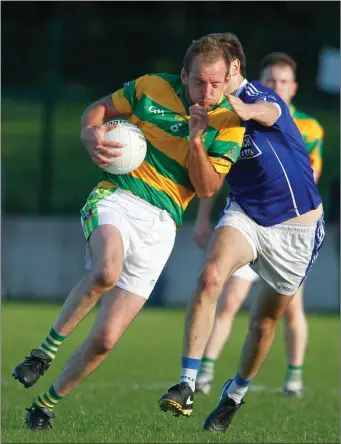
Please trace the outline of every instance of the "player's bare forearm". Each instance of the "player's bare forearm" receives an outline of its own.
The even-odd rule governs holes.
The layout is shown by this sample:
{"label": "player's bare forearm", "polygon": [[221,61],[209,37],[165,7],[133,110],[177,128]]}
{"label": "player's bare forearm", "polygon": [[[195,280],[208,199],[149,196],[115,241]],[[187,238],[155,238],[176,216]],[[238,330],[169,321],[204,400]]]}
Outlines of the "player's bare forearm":
{"label": "player's bare forearm", "polygon": [[198,221],[206,221],[210,220],[210,218],[212,211],[214,205],[216,201],[222,187],[220,187],[212,196],[205,198],[201,198],[200,201],[196,219]]}
{"label": "player's bare forearm", "polygon": [[317,184],[320,178],[321,172],[322,171],[317,171],[319,170],[313,168],[313,175],[315,183]]}
{"label": "player's bare forearm", "polygon": [[267,127],[272,125],[276,122],[280,115],[280,108],[276,104],[262,101],[256,103],[250,104],[245,103],[237,97],[230,94],[226,94],[226,96],[235,113],[236,113],[239,118],[245,121],[254,120]]}
{"label": "player's bare forearm", "polygon": [[247,105],[249,109],[250,120],[254,120],[258,122],[262,125],[268,127],[272,126],[278,119],[280,115],[280,111],[278,107],[273,103],[261,102],[256,103]]}
{"label": "player's bare forearm", "polygon": [[120,115],[113,103],[111,94],[91,104],[84,112],[81,119],[81,127],[84,128],[101,125],[107,121]]}
{"label": "player's bare forearm", "polygon": [[224,178],[224,175],[217,172],[216,171],[209,161],[206,151],[202,143],[201,138],[190,140],[189,174],[190,180],[196,191],[198,198],[207,198],[212,196],[220,187]]}

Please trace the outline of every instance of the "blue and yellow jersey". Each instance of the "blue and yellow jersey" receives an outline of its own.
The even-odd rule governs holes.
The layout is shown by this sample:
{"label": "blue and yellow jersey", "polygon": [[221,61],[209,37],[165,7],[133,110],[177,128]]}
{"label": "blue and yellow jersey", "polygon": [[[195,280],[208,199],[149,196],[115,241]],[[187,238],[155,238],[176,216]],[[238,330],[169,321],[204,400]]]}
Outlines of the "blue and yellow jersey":
{"label": "blue and yellow jersey", "polygon": [[[144,161],[139,168],[130,173],[122,175],[114,175],[104,171],[97,188],[99,192],[117,188],[128,191],[161,209],[168,211],[178,226],[182,223],[182,215],[188,204],[195,194],[195,190],[190,180],[188,171],[189,153],[189,105],[186,100],[182,83],[179,75],[161,74],[149,74],[127,83],[112,95],[112,102],[121,115],[129,115],[128,120],[140,128],[146,137],[147,143],[147,153]],[[227,173],[231,167],[238,159],[245,130],[244,125],[231,108],[223,94],[220,101],[209,113],[209,121],[207,129],[202,138],[210,162],[218,173]]]}
{"label": "blue and yellow jersey", "polygon": [[292,105],[289,106],[290,113],[299,130],[301,134],[306,148],[309,155],[312,168],[320,175],[322,170],[323,162],[322,163],[323,149],[323,143],[324,133],[323,129],[316,119],[304,113],[299,111]]}

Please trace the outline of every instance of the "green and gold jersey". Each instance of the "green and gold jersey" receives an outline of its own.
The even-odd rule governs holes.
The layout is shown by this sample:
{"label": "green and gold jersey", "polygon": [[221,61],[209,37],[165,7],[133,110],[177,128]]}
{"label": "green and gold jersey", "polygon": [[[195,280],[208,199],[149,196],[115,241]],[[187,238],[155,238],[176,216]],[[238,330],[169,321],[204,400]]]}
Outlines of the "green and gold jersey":
{"label": "green and gold jersey", "polygon": [[[147,153],[144,161],[139,168],[130,173],[122,175],[114,175],[107,172],[103,172],[98,188],[118,188],[128,191],[153,205],[170,213],[177,225],[181,225],[183,212],[196,193],[191,183],[188,172],[189,152],[189,105],[185,99],[183,86],[179,75],[161,74],[150,74],[126,83],[123,88],[115,92],[112,96],[114,107],[123,115],[129,115],[128,120],[139,127],[145,135],[147,142]],[[209,160],[218,173],[227,173],[230,167],[238,158],[245,130],[244,125],[231,108],[223,94],[220,101],[209,113],[209,123],[202,140],[207,152]]]}
{"label": "green and gold jersey", "polygon": [[289,108],[292,117],[296,124],[301,134],[306,148],[309,154],[312,168],[320,174],[321,174],[322,168],[323,141],[324,133],[323,129],[316,119],[304,113],[299,111],[291,104]]}

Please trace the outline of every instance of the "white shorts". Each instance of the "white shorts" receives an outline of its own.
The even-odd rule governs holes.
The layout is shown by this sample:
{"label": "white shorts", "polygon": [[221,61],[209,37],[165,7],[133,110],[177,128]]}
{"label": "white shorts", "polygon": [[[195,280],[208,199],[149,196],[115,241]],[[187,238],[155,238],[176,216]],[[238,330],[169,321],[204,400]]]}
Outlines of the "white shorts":
{"label": "white shorts", "polygon": [[248,216],[236,202],[228,200],[228,203],[221,218],[216,227],[231,226],[240,231],[251,246],[253,253],[253,262],[249,265],[255,272],[280,294],[291,296],[295,294],[299,287],[306,277],[316,259],[325,236],[325,229],[323,217],[313,224],[304,224],[284,223],[268,227],[261,226]]}
{"label": "white shorts", "polygon": [[[176,231],[175,223],[169,213],[154,206],[128,192],[118,189],[98,200],[89,197],[87,204],[83,207],[81,219],[85,235],[88,240],[93,230],[100,225],[107,224],[115,226],[120,232],[122,236],[124,251],[124,259],[123,268],[117,286],[142,297],[148,299],[172,251],[175,239]],[[91,270],[92,262],[89,247],[86,249],[86,268]]]}
{"label": "white shorts", "polygon": [[232,274],[232,277],[236,277],[253,283],[259,280],[259,276],[253,271],[249,264],[243,266],[237,270]]}

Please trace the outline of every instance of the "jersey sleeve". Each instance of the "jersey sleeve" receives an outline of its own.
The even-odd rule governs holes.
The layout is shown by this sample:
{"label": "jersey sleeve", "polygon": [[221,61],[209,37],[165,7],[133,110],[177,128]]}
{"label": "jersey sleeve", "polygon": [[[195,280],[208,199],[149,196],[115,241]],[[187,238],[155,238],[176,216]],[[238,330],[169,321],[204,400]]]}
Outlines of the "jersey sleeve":
{"label": "jersey sleeve", "polygon": [[284,131],[287,125],[289,119],[291,119],[290,112],[288,107],[282,99],[273,91],[267,88],[260,86],[260,84],[254,84],[250,83],[246,86],[245,95],[246,103],[253,104],[259,102],[265,102],[272,103],[278,107],[279,111],[279,116],[275,123],[271,126],[275,129],[280,131]]}
{"label": "jersey sleeve", "polygon": [[112,94],[112,100],[115,107],[122,115],[131,115],[135,108],[139,99],[146,88],[147,88],[150,81],[150,75],[145,75],[135,80],[124,83],[123,87]]}
{"label": "jersey sleeve", "polygon": [[231,117],[220,128],[217,136],[210,146],[207,153],[210,162],[218,173],[227,174],[230,168],[238,159],[242,145],[245,130],[245,126],[235,113],[231,113]]}
{"label": "jersey sleeve", "polygon": [[322,162],[323,150],[324,131],[321,125],[315,120],[311,120],[308,131],[303,135],[303,139],[310,158],[310,162],[313,169],[320,175],[322,171],[323,160]]}

